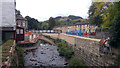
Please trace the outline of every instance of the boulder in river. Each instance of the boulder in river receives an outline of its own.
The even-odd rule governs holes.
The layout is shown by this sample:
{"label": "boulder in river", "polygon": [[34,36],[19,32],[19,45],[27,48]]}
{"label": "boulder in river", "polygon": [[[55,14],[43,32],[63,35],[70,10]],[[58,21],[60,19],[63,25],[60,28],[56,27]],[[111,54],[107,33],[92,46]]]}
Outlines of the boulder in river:
{"label": "boulder in river", "polygon": [[63,64],[66,65],[68,65],[68,63]]}
{"label": "boulder in river", "polygon": [[38,61],[34,58],[31,58],[30,61]]}

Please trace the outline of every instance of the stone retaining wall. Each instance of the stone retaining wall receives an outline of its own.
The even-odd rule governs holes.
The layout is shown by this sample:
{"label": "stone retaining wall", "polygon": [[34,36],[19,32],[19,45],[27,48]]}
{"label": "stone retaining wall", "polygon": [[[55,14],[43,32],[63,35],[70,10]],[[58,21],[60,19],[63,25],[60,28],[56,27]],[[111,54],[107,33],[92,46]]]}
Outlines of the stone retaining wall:
{"label": "stone retaining wall", "polygon": [[113,64],[113,60],[112,60],[108,58],[107,57],[106,55],[100,52],[100,44],[99,44],[101,39],[95,39],[82,37],[70,35],[62,33],[60,34],[50,34],[44,33],[43,35],[51,36],[53,38],[58,38],[65,41],[69,44],[69,46],[73,48],[74,51],[76,56],[79,58],[80,58],[89,66],[103,66],[103,65],[107,66],[111,64]]}
{"label": "stone retaining wall", "polygon": [[[12,63],[11,64],[14,55],[15,55],[15,45],[17,44],[15,43],[15,39],[13,44],[9,52],[10,52],[10,55],[7,57],[8,58],[8,61],[5,62],[6,64],[9,67],[9,66],[12,66]],[[16,62],[18,62],[16,61]],[[16,64],[17,64],[17,63]]]}

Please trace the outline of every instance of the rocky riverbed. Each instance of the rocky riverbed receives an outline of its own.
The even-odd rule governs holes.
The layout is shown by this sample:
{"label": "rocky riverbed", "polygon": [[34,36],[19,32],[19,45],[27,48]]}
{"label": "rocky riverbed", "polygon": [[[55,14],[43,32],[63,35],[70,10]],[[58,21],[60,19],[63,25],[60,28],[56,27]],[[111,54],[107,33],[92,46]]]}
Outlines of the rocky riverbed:
{"label": "rocky riverbed", "polygon": [[67,62],[66,62],[64,57],[59,56],[59,52],[57,50],[57,46],[52,45],[48,44],[43,44],[41,43],[39,47],[37,49],[26,51],[25,54],[24,58],[25,60],[25,64],[24,62],[25,67],[31,66],[29,67],[34,66],[45,66],[50,67],[48,66],[57,67],[62,67],[66,66]]}

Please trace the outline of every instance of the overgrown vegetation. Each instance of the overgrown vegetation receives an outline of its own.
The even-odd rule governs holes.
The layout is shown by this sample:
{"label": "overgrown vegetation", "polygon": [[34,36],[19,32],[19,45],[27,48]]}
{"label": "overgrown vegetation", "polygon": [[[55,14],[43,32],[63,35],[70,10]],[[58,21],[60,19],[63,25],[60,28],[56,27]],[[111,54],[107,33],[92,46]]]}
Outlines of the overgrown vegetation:
{"label": "overgrown vegetation", "polygon": [[2,66],[5,66],[5,62],[8,61],[8,58],[6,57],[10,56],[10,52],[9,52],[14,42],[13,40],[9,40],[5,42],[2,46]]}
{"label": "overgrown vegetation", "polygon": [[116,48],[120,47],[119,44],[120,46],[120,41],[119,43],[120,39],[120,27],[119,29],[120,23],[120,2],[112,2],[114,3],[110,2],[106,2],[108,3],[102,2],[93,2],[89,9],[89,13],[88,11],[89,16],[89,20],[90,24],[95,25],[99,26],[98,27],[104,28],[108,27],[106,28],[110,28],[109,31],[105,29],[104,31],[108,31],[110,34],[110,45]]}
{"label": "overgrown vegetation", "polygon": [[[72,68],[79,68],[80,66],[86,66],[86,65],[82,63],[82,60],[77,58],[78,57],[73,56],[72,57],[69,63],[69,67]],[[84,67],[82,67],[82,68],[83,68]]]}
{"label": "overgrown vegetation", "polygon": [[61,41],[60,39],[57,39],[53,42],[57,43],[58,47],[58,50],[60,54],[60,56],[64,56],[66,59],[70,60],[69,65],[70,68],[79,68],[81,66],[87,66],[81,62],[83,61],[78,58],[74,56],[74,52],[73,52],[72,48],[69,48],[66,43]]}
{"label": "overgrown vegetation", "polygon": [[112,66],[119,66],[120,64],[120,55],[118,55],[116,59],[114,61],[114,65]]}
{"label": "overgrown vegetation", "polygon": [[72,48],[67,47],[67,44],[64,42],[62,42],[58,39],[56,39],[55,42],[58,46],[58,50],[60,54],[60,56],[65,56],[66,59],[70,59],[72,56],[73,54],[74,56],[74,51],[73,53]]}
{"label": "overgrown vegetation", "polygon": [[52,40],[54,39],[49,36],[43,36],[49,39],[53,39]]}
{"label": "overgrown vegetation", "polygon": [[24,68],[24,52],[23,48],[16,46],[15,50],[16,50],[18,58],[18,67],[20,68]]}

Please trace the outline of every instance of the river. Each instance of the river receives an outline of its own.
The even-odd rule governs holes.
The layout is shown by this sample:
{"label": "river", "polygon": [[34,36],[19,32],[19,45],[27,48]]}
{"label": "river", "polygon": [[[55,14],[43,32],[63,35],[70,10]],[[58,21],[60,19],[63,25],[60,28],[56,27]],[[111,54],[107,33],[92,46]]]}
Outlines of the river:
{"label": "river", "polygon": [[49,67],[47,66],[58,67],[62,67],[66,66],[66,63],[68,62],[66,62],[64,57],[59,56],[59,52],[57,50],[58,47],[53,45],[47,44],[42,44],[42,42],[38,48],[33,50],[27,51],[26,50],[24,58],[25,60],[25,64],[24,62],[25,67],[39,66],[44,67],[44,66],[47,67],[45,66]]}

